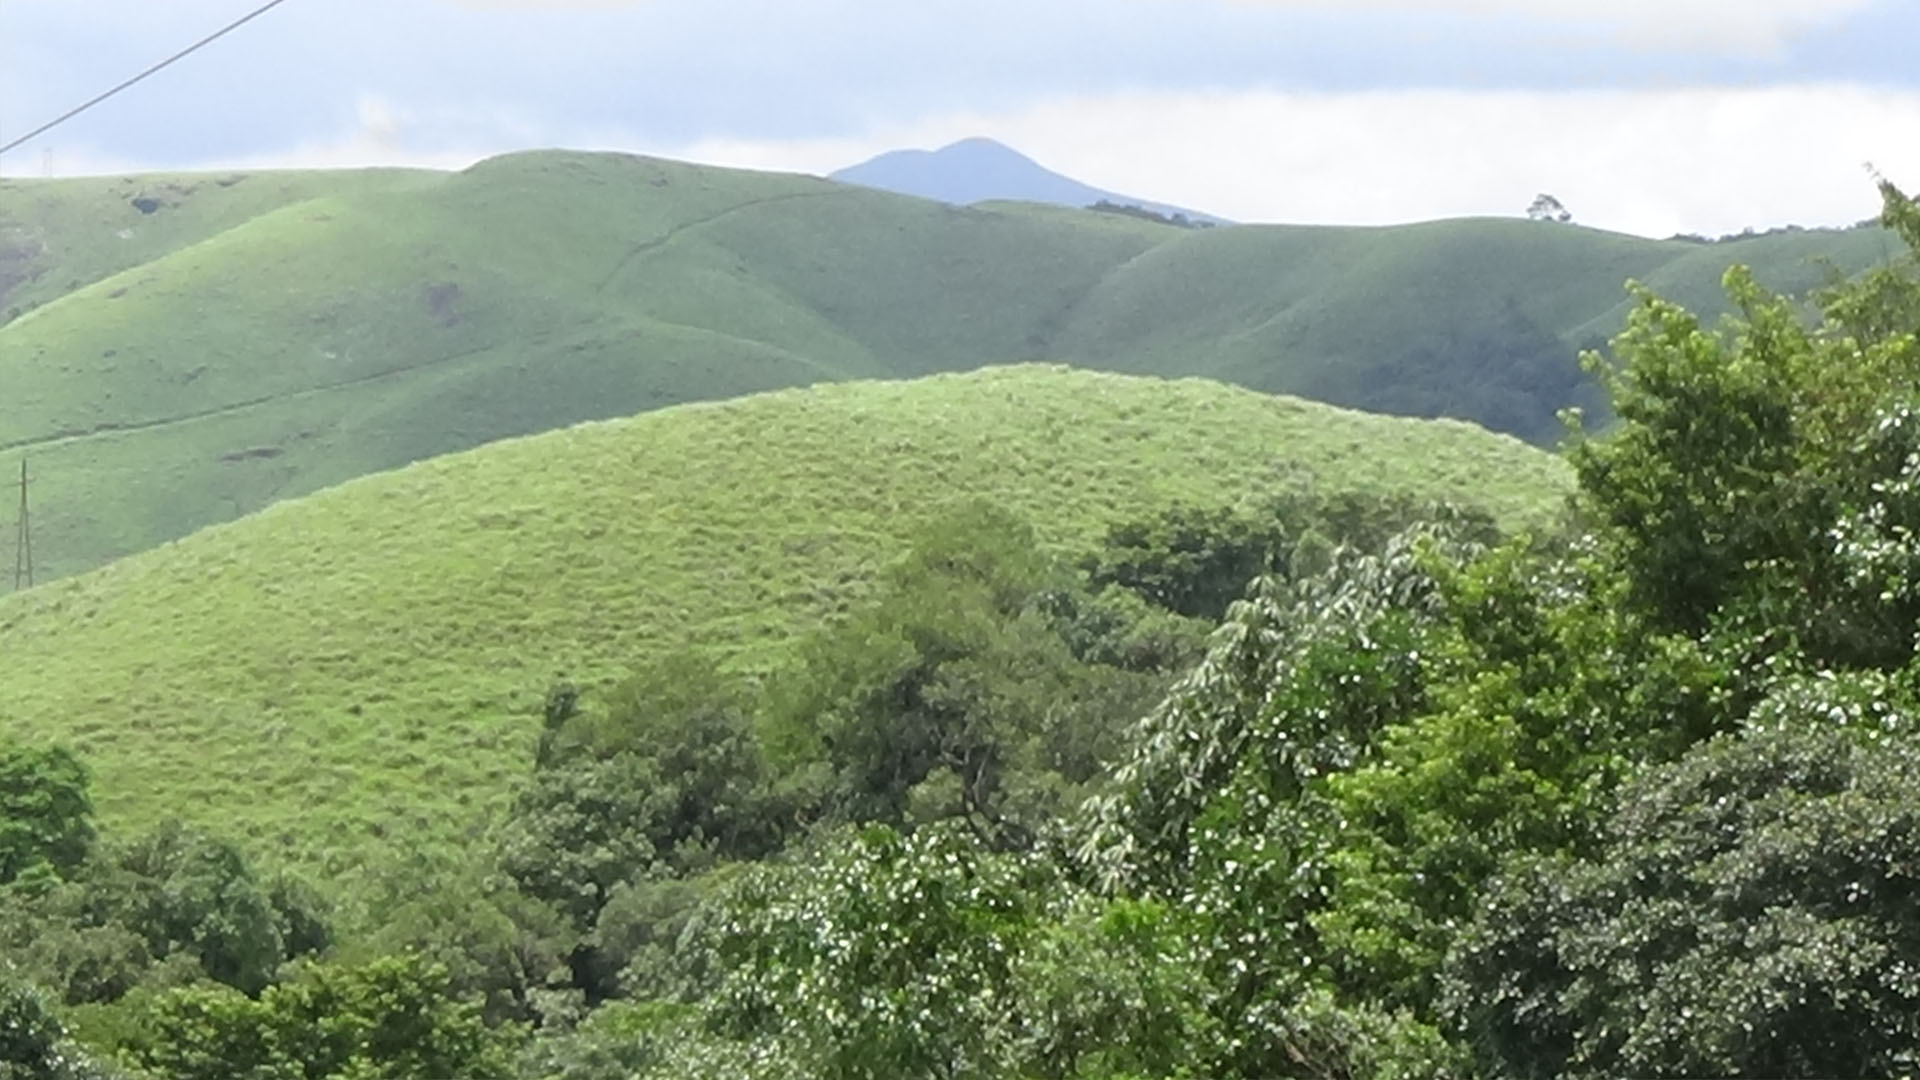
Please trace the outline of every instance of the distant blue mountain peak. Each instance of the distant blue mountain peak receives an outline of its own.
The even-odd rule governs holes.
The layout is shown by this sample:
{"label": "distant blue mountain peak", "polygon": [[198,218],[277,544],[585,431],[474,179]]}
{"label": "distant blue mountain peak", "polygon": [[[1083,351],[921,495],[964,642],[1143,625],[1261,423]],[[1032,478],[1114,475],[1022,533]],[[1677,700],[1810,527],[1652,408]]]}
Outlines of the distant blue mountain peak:
{"label": "distant blue mountain peak", "polygon": [[962,205],[994,200],[1016,200],[1082,208],[1103,204],[1113,208],[1129,207],[1171,219],[1178,217],[1197,224],[1225,224],[1223,218],[1103,190],[1051,171],[1015,149],[988,138],[974,136],[933,151],[914,149],[892,151],[831,174],[832,180]]}

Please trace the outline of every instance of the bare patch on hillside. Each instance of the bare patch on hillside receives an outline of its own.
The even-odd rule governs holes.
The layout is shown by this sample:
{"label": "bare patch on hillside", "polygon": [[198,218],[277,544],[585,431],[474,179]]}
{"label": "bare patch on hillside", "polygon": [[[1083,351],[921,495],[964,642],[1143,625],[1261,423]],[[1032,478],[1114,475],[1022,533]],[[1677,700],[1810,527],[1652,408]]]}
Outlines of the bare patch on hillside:
{"label": "bare patch on hillside", "polygon": [[461,317],[455,307],[463,292],[458,284],[450,282],[440,282],[426,285],[422,291],[422,299],[431,315],[443,328],[450,327],[459,322]]}
{"label": "bare patch on hillside", "polygon": [[223,454],[219,457],[222,462],[235,463],[257,460],[266,460],[276,458],[284,454],[284,449],[277,447],[255,447]]}
{"label": "bare patch on hillside", "polygon": [[0,238],[0,324],[10,322],[21,313],[8,305],[19,288],[38,279],[45,271],[38,261],[45,251],[45,245],[38,240],[21,237]]}

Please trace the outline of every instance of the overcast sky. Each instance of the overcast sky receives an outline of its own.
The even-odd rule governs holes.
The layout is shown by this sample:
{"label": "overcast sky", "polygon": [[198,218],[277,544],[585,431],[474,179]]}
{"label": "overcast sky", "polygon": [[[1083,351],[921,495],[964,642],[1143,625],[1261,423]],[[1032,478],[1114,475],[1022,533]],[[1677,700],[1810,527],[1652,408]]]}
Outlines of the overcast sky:
{"label": "overcast sky", "polygon": [[[0,161],[8,175],[212,167],[413,164],[460,167],[494,152],[545,146],[618,149],[734,165],[824,173],[883,151],[988,135],[1100,188],[1251,221],[1384,223],[1469,214],[1519,214],[1537,192],[1555,193],[1584,223],[1648,235],[1855,222],[1877,210],[1865,163],[1914,189],[1920,177],[1920,0],[291,0],[240,31]],[[256,6],[261,0],[0,0],[0,135],[10,139]]]}

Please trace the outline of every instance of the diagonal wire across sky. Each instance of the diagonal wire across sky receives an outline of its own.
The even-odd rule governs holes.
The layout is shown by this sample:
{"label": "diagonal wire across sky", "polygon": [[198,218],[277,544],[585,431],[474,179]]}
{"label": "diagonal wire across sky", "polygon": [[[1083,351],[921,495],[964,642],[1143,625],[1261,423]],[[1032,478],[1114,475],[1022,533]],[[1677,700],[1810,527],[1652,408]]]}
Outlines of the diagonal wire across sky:
{"label": "diagonal wire across sky", "polygon": [[109,89],[26,133],[0,146],[0,154],[4,154],[76,117],[211,44],[287,1],[283,0],[270,0],[264,4],[210,34]]}

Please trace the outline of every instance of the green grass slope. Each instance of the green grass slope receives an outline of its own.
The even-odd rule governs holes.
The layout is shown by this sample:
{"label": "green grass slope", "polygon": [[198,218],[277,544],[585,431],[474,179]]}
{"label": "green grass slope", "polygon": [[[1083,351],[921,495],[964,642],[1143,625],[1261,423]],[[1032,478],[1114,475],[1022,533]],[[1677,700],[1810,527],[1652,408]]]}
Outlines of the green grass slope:
{"label": "green grass slope", "polygon": [[348,196],[438,181],[438,174],[416,170],[381,169],[348,171],[288,171],[260,174],[164,174],[94,177],[55,181],[0,179],[0,314],[0,321],[11,321],[25,312],[119,272],[147,262],[240,225],[265,213],[323,196]]}
{"label": "green grass slope", "polygon": [[60,577],[351,478],[500,439],[680,403],[842,379],[902,377],[1038,358],[1121,372],[1201,376],[1382,412],[1463,417],[1546,444],[1558,432],[1554,411],[1589,399],[1573,356],[1620,324],[1625,278],[1638,275],[1693,301],[1710,296],[1727,262],[1750,260],[1767,283],[1798,290],[1818,280],[1817,255],[1851,271],[1885,258],[1887,241],[1877,230],[1784,234],[1722,245],[1656,242],[1565,226],[1477,219],[1384,229],[1251,227],[1188,231],[1117,215],[1008,204],[963,209],[810,178],[701,167],[627,156],[547,152],[495,158],[458,174],[362,171],[0,183],[0,270],[21,313],[0,328],[0,465],[28,455],[35,480],[35,552],[43,576]]}
{"label": "green grass slope", "polygon": [[845,609],[916,523],[955,498],[988,497],[1030,518],[1046,543],[1073,549],[1096,539],[1107,524],[1176,502],[1226,502],[1309,482],[1323,489],[1419,493],[1484,506],[1512,525],[1550,516],[1569,483],[1563,464],[1549,454],[1466,424],[1379,417],[1197,380],[1162,381],[1027,365],[907,381],[846,383],[680,407],[513,440],[351,482],[63,581],[0,600],[0,722],[16,734],[70,742],[96,767],[99,810],[110,829],[177,813],[243,837],[263,856],[338,875],[383,851],[456,844],[501,805],[526,762],[542,692],[557,676],[600,685],[660,651],[694,649],[740,671],[766,669],[796,634]]}
{"label": "green grass slope", "polygon": [[[974,347],[1000,360],[1037,355],[1011,312],[1041,307],[1063,290],[1089,287],[1109,264],[1152,244],[1150,225],[1038,226],[798,177],[708,169],[617,156],[524,154],[425,181],[290,204],[69,293],[0,329],[0,448],[28,455],[37,480],[35,553],[45,576],[61,576],[352,477],[507,437],[679,403],[832,380],[974,367]],[[846,230],[887,239],[858,274],[823,274]],[[990,290],[973,286],[1010,255],[1033,270]],[[971,296],[968,303],[907,314],[943,294]]]}

